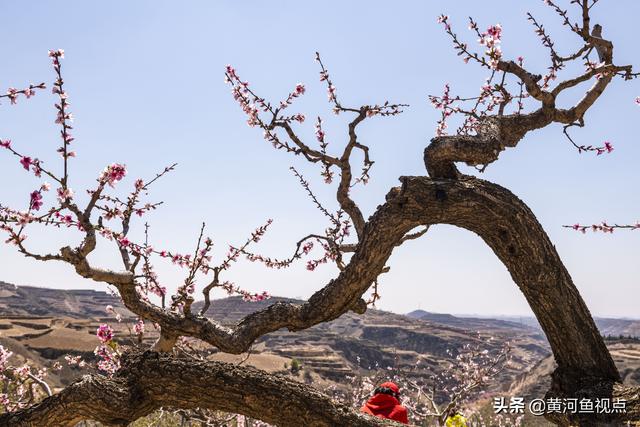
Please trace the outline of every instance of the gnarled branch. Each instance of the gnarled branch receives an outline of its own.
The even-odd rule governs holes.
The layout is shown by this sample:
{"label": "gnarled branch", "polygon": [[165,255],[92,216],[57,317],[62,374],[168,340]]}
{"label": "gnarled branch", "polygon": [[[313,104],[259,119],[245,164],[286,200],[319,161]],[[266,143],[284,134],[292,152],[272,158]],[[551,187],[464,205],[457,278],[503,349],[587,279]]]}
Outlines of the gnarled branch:
{"label": "gnarled branch", "polygon": [[35,406],[15,412],[0,415],[0,426],[48,426],[71,427],[85,419],[96,420],[108,426],[123,426],[162,407],[189,409],[203,408],[241,414],[283,427],[315,426],[320,427],[344,426],[363,427],[388,426],[399,425],[394,422],[365,415],[335,401],[312,387],[282,376],[275,376],[254,368],[219,362],[196,361],[150,352],[128,354],[123,360],[123,367],[113,379],[97,375],[87,375],[67,387],[59,393],[44,400]]}

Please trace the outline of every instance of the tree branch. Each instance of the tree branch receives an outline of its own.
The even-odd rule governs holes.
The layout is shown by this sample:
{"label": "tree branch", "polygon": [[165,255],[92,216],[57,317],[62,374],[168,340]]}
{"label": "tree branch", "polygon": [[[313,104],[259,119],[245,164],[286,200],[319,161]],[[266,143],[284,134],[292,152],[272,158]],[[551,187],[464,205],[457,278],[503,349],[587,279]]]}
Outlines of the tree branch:
{"label": "tree branch", "polygon": [[320,427],[342,426],[367,427],[399,425],[394,422],[365,415],[335,401],[312,387],[282,376],[275,376],[254,368],[219,362],[199,361],[150,352],[134,353],[124,356],[122,369],[112,378],[95,375],[87,375],[67,387],[59,393],[27,409],[0,415],[0,426],[36,426],[53,425],[63,427],[71,427],[86,419],[98,421],[108,426],[118,426],[125,425],[162,407],[189,409],[201,408],[241,414],[283,427],[315,426]]}

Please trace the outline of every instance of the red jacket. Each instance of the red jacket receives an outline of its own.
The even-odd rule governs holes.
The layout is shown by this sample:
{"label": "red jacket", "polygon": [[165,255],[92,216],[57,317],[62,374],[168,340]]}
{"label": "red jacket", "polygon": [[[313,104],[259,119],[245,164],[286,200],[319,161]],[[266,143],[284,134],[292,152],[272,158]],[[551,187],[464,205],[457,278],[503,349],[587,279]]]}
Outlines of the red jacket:
{"label": "red jacket", "polygon": [[405,424],[408,424],[408,416],[406,408],[400,405],[399,401],[393,396],[386,394],[376,394],[367,401],[365,405],[361,409],[362,412],[382,418],[389,419]]}

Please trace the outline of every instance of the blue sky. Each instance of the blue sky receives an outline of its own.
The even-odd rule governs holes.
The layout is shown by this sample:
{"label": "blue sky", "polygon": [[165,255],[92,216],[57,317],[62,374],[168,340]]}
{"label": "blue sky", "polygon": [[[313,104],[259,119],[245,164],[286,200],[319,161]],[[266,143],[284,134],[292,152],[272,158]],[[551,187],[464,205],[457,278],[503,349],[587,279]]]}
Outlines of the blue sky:
{"label": "blue sky", "polygon": [[[485,78],[484,71],[457,58],[436,17],[447,13],[459,34],[475,47],[475,37],[466,29],[469,14],[484,28],[498,22],[504,27],[502,49],[507,57],[523,56],[530,69],[544,74],[547,56],[524,15],[529,10],[547,26],[561,52],[568,53],[579,42],[541,1],[409,1],[242,2],[205,0],[185,2],[154,1],[66,2],[1,2],[3,54],[0,60],[0,88],[22,87],[31,82],[53,82],[47,49],[64,48],[63,70],[74,116],[77,157],[72,163],[72,186],[77,192],[90,186],[102,167],[113,162],[126,162],[130,174],[119,190],[130,187],[135,177],[150,177],[169,163],[179,162],[176,172],[156,185],[150,199],[166,203],[149,217],[152,242],[157,246],[191,253],[202,221],[218,246],[215,255],[224,256],[227,243],[239,243],[268,217],[276,220],[259,248],[265,255],[287,256],[300,236],[325,229],[325,220],[309,201],[288,168],[293,165],[305,174],[326,206],[335,208],[334,187],[323,184],[317,167],[272,148],[262,139],[260,130],[248,127],[223,80],[224,65],[232,64],[260,95],[274,101],[284,98],[298,81],[307,84],[307,94],[295,104],[295,110],[326,119],[329,147],[341,147],[346,135],[345,117],[333,117],[313,57],[320,50],[344,104],[355,106],[388,100],[412,105],[401,117],[368,119],[360,128],[361,140],[369,145],[374,161],[371,184],[353,192],[368,217],[401,175],[425,175],[421,152],[433,135],[438,114],[427,101],[427,94],[439,94],[447,81],[455,94],[476,95]],[[616,148],[610,156],[580,155],[563,139],[560,125],[532,133],[488,168],[482,177],[508,187],[531,207],[549,234],[594,315],[640,317],[637,308],[640,297],[639,231],[583,235],[561,228],[562,224],[581,222],[636,222],[640,211],[637,129],[640,111],[633,101],[640,93],[640,83],[618,80],[586,115],[587,128],[572,133],[582,144],[599,144],[608,139]],[[418,241],[409,242],[392,254],[390,272],[381,278],[381,308],[403,313],[418,308],[439,312],[491,314],[530,314],[526,301],[494,254],[475,234],[448,226],[437,226]],[[53,165],[58,140],[50,91],[27,102],[0,107],[0,138],[10,138],[17,149],[36,154]],[[274,272],[243,262],[230,271],[227,278],[252,291],[267,290],[276,295],[307,297],[337,273],[330,265],[309,274],[302,264],[287,271]],[[25,260],[10,247],[0,246],[1,280],[18,284],[67,288],[97,286],[74,275],[69,266]],[[604,35],[614,41],[617,63],[640,65],[635,29],[640,3],[632,0],[601,1],[593,10],[593,20],[604,25]],[[27,193],[38,185],[7,155],[0,159],[0,202],[23,207]],[[56,249],[68,234],[29,232],[33,249]],[[173,289],[183,276],[172,265],[159,266],[164,284]],[[103,244],[93,261],[106,266],[117,266],[113,248]],[[300,133],[312,142],[313,120],[300,127]],[[568,103],[580,95],[579,90],[562,100]],[[141,222],[133,236],[140,237]]]}

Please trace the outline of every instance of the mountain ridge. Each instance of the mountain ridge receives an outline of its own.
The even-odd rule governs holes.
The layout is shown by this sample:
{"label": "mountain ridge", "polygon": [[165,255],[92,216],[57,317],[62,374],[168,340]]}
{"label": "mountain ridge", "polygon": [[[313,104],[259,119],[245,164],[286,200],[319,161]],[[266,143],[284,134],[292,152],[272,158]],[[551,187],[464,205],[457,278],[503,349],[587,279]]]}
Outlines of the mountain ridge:
{"label": "mountain ridge", "polygon": [[[118,298],[106,292],[92,289],[57,289],[33,286],[19,286],[0,281],[0,316],[59,316],[76,318],[103,317],[107,315],[104,308],[108,305],[119,308],[122,315],[128,317],[135,316],[124,308]],[[378,311],[465,329],[479,329],[487,327],[528,328],[541,332],[541,328],[534,316],[513,316],[501,315],[495,316],[459,315],[431,312],[420,309],[404,314],[381,310]],[[602,335],[614,337],[640,337],[640,320],[627,318],[593,317]],[[303,304],[304,300],[277,296],[261,302],[251,302],[247,307],[259,309],[280,301]],[[194,302],[194,312],[202,308],[202,300]],[[229,322],[228,314],[224,320]],[[245,310],[246,315],[252,310]],[[227,300],[223,298],[214,301]],[[236,315],[235,320],[239,320]]]}
{"label": "mountain ridge", "polygon": [[[491,395],[501,394],[543,397],[554,365],[547,339],[539,328],[509,320],[458,316],[416,310],[405,315],[370,308],[362,316],[348,311],[337,319],[297,332],[282,330],[275,331],[258,338],[248,355],[229,355],[193,339],[191,345],[211,360],[249,364],[269,372],[294,376],[321,389],[348,387],[355,375],[385,375],[391,371],[403,372],[415,382],[425,384],[432,375],[446,372],[461,349],[467,345],[480,347],[495,355],[509,342],[511,360],[488,390]],[[75,367],[67,367],[63,358],[67,354],[82,356],[88,363],[95,360],[94,350],[97,345],[96,330],[101,323],[108,323],[115,329],[115,337],[120,343],[130,345],[135,341],[129,332],[137,317],[126,310],[118,298],[101,291],[89,290],[64,290],[12,285],[0,281],[0,344],[11,350],[19,361],[29,360],[41,367],[49,367],[57,361],[66,367],[50,377],[56,391],[84,373]],[[280,297],[258,302],[247,302],[238,296],[212,300],[206,316],[231,327],[245,316],[279,301],[299,303],[303,300]],[[630,384],[640,384],[640,340],[618,340],[606,342],[623,378]],[[149,324],[142,344],[148,346],[157,338],[157,331]],[[121,323],[105,310],[106,305],[112,305],[123,318]],[[304,368],[296,373],[289,369],[295,359]],[[199,301],[192,305],[193,313],[200,312],[203,302]],[[613,322],[609,327],[614,329],[621,324]]]}

